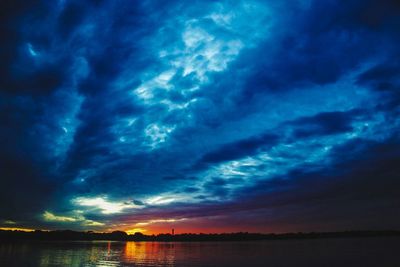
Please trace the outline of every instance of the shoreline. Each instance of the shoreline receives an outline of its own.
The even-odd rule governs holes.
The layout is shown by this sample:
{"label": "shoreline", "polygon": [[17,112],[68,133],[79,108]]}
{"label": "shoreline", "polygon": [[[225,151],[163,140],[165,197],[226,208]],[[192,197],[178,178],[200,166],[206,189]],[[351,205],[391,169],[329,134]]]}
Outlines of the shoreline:
{"label": "shoreline", "polygon": [[268,234],[240,232],[236,233],[206,234],[179,234],[173,235],[169,234],[147,235],[137,233],[133,235],[129,235],[121,231],[117,231],[110,233],[78,232],[68,230],[62,231],[36,231],[32,232],[16,231],[10,231],[0,230],[0,240],[5,241],[106,241],[123,241],[146,242],[233,242],[258,241],[281,240],[306,240],[323,239],[346,238],[388,237],[400,237],[400,231],[391,230],[385,231],[355,231],[333,232],[319,232],[297,233]]}

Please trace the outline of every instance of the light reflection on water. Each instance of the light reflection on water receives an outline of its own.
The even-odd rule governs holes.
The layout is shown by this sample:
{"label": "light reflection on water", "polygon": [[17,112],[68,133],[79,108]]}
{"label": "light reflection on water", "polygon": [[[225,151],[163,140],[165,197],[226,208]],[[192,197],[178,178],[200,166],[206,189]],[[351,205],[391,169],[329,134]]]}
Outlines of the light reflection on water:
{"label": "light reflection on water", "polygon": [[398,262],[396,249],[400,243],[400,238],[393,237],[391,238],[369,238],[305,240],[291,240],[256,242],[173,242],[169,243],[163,242],[109,242],[105,241],[83,242],[19,242],[9,243],[0,241],[0,266],[9,267],[19,266],[28,267],[50,267],[61,266],[84,267],[101,266],[105,267],[116,266],[192,266],[196,267],[217,266],[339,266],[394,266]]}
{"label": "light reflection on water", "polygon": [[127,242],[124,250],[123,259],[124,262],[134,262],[139,265],[150,265],[152,264],[156,266],[174,266],[175,258],[175,247],[173,243],[163,243],[153,242],[149,243],[145,242]]}

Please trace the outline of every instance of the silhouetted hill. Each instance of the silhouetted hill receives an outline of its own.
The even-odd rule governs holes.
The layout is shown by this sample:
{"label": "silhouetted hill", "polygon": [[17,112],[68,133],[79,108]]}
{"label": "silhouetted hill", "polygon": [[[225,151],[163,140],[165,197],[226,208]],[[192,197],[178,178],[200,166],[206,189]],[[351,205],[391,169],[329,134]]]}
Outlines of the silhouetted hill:
{"label": "silhouetted hill", "polygon": [[245,241],[268,240],[297,239],[335,238],[363,237],[386,236],[400,236],[400,231],[349,231],[341,232],[301,233],[267,234],[242,232],[236,233],[206,234],[194,234],[188,233],[172,235],[170,234],[146,235],[141,233],[137,233],[130,235],[122,231],[116,231],[109,233],[98,233],[90,231],[86,232],[80,232],[68,230],[58,231],[42,231],[38,230],[33,232],[17,231],[10,231],[0,230],[0,240],[56,240],[60,241],[81,240],[99,240],[122,241],[202,241]]}

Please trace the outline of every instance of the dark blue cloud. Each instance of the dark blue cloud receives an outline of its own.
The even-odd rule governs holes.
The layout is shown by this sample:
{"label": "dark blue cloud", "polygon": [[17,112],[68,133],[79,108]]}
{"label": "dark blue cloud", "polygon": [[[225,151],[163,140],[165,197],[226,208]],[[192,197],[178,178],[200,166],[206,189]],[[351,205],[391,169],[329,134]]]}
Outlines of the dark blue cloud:
{"label": "dark blue cloud", "polygon": [[257,152],[257,150],[267,149],[276,143],[279,139],[278,135],[270,134],[264,134],[264,135],[252,137],[252,138],[241,140],[234,143],[225,145],[217,150],[204,155],[201,159],[201,162],[206,163],[218,163],[232,160],[240,158],[251,155]]}
{"label": "dark blue cloud", "polygon": [[387,123],[392,124],[396,121],[400,111],[399,109],[400,103],[400,96],[399,92],[400,86],[400,81],[397,74],[400,69],[397,63],[394,63],[389,61],[385,61],[373,66],[364,72],[360,74],[358,78],[357,83],[363,86],[367,86],[379,94],[379,102],[376,106],[376,110],[385,113]]}
{"label": "dark blue cloud", "polygon": [[311,136],[326,135],[337,134],[345,132],[349,132],[353,130],[352,122],[358,117],[356,116],[365,115],[361,110],[350,110],[352,111],[340,112],[323,112],[311,117],[306,117],[297,119],[289,123],[294,128],[293,133],[293,138],[297,139],[298,138],[313,137]]}

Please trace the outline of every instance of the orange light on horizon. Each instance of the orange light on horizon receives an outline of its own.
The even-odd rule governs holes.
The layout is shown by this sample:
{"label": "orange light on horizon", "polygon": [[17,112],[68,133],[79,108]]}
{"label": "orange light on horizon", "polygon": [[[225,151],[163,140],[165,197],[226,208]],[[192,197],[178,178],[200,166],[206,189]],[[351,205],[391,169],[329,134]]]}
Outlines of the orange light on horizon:
{"label": "orange light on horizon", "polygon": [[125,230],[126,233],[130,235],[132,235],[138,232],[142,233],[144,232],[148,233],[148,231],[146,229],[142,228],[132,228],[134,229]]}
{"label": "orange light on horizon", "polygon": [[126,222],[124,223],[111,225],[113,226],[106,230],[110,232],[119,230],[124,231],[129,235],[133,235],[138,232],[147,235],[172,234],[172,229],[174,229],[174,234],[182,234],[186,233],[199,234],[201,233],[206,234],[235,233],[240,232],[263,233],[272,233],[270,232],[278,233],[287,232],[286,227],[280,227],[273,225],[250,225],[238,223],[232,224],[228,219],[221,223],[220,218],[216,219],[212,218],[156,218],[137,221],[130,224]]}

